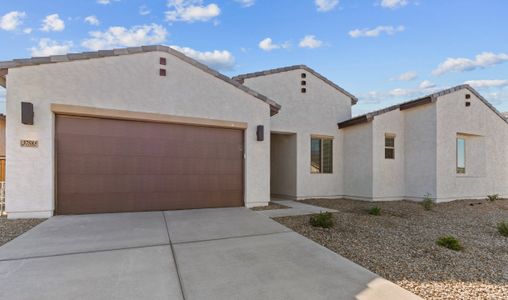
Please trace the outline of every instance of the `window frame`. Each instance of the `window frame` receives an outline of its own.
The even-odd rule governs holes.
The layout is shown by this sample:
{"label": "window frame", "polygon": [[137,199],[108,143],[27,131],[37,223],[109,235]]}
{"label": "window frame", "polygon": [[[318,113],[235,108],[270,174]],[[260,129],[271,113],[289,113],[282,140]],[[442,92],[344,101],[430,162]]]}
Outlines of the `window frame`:
{"label": "window frame", "polygon": [[[395,143],[396,135],[394,134],[385,133],[384,140],[384,158],[386,159],[395,160]],[[387,143],[387,139],[391,139],[393,140],[393,144],[392,146],[388,146]],[[393,156],[391,157],[387,157],[387,150],[392,150]]]}
{"label": "window frame", "polygon": [[[334,174],[334,169],[333,165],[334,159],[333,149],[334,147],[333,143],[334,139],[333,137],[323,136],[316,136],[312,135],[310,141],[310,174]],[[312,146],[314,140],[319,140],[319,156],[320,154],[319,161],[320,159],[319,166],[319,170],[315,172],[312,164],[313,162],[313,157]],[[324,159],[325,155],[324,154],[324,149],[323,145],[325,141],[330,141],[330,160],[329,171],[325,172]]]}
{"label": "window frame", "polygon": [[[467,168],[466,167],[466,138],[462,136],[457,136],[456,139],[456,174],[459,175],[465,175],[466,173]],[[463,167],[459,167],[459,141],[463,141]]]}

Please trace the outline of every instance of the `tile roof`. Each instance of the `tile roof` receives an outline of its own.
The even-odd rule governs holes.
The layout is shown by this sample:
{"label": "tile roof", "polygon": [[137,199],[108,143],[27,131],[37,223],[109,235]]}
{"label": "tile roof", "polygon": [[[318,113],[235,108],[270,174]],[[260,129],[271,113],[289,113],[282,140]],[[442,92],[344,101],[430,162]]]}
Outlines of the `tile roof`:
{"label": "tile roof", "polygon": [[397,109],[402,110],[408,109],[414,107],[425,104],[435,102],[440,97],[457,91],[463,89],[467,89],[482,101],[486,105],[500,117],[508,123],[508,119],[504,116],[482,96],[473,88],[469,85],[466,84],[439,91],[435,93],[413,100],[401,103],[382,109],[358,116],[348,120],[342,122],[338,124],[339,129],[355,125],[372,121],[374,117]]}
{"label": "tile roof", "polygon": [[351,98],[353,105],[357,103],[358,99],[356,97],[339,86],[325,77],[306,65],[293,65],[295,66],[290,66],[279,68],[262,71],[257,72],[238,75],[233,77],[232,79],[237,81],[243,83],[245,79],[274,74],[291,71],[295,70],[302,69],[312,74],[320,79],[340,92],[346,95]]}
{"label": "tile roof", "polygon": [[124,48],[108,50],[101,50],[93,52],[71,53],[64,55],[56,55],[45,57],[35,57],[24,59],[16,59],[9,61],[0,62],[0,77],[5,76],[10,68],[39,65],[90,59],[125,55],[157,51],[168,53],[202,70],[207,73],[220,79],[253,96],[269,104],[273,115],[277,113],[281,107],[278,103],[259,93],[222,74],[170,47],[161,45],[154,45],[150,46],[145,46]]}

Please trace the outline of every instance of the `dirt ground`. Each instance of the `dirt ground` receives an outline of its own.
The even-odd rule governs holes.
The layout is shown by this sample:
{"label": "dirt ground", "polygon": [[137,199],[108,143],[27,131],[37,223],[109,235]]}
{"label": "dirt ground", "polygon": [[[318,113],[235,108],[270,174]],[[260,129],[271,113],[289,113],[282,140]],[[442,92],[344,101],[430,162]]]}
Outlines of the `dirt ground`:
{"label": "dirt ground", "polygon": [[[486,200],[460,201],[438,204],[429,211],[424,210],[421,204],[409,201],[387,202],[366,202],[338,199],[314,199],[302,201],[306,203],[338,210],[334,215],[335,226],[330,229],[315,228],[309,225],[309,216],[276,218],[275,220],[393,282],[427,299],[508,299],[508,238],[498,233],[496,223],[508,220],[508,200],[500,200],[492,202]],[[452,235],[459,239],[465,249],[458,252],[447,249],[437,245],[436,240],[443,235]],[[368,215],[368,209],[376,206],[381,208],[381,216]]]}

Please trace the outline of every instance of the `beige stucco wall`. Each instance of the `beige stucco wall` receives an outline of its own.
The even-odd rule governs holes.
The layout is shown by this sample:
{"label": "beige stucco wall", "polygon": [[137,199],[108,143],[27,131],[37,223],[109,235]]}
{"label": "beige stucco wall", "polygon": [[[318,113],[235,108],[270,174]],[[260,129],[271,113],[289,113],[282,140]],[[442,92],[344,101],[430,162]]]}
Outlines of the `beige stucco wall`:
{"label": "beige stucco wall", "polygon": [[431,103],[403,111],[404,118],[405,136],[405,198],[409,200],[422,200],[425,195],[430,194],[434,199],[436,196],[436,145],[437,141],[436,136],[437,125],[436,114],[436,103]]}
{"label": "beige stucco wall", "polygon": [[[436,111],[435,104],[429,104],[402,111],[397,109],[375,116],[371,122],[347,127],[341,130],[344,135],[344,151],[345,155],[344,172],[344,196],[352,199],[382,201],[401,200],[421,200],[428,192],[435,198],[436,192]],[[385,159],[385,134],[395,135],[395,159]]]}
{"label": "beige stucco wall", "polygon": [[[508,197],[508,124],[497,115],[486,105],[472,93],[464,89],[451,94],[441,96],[437,102],[437,195],[438,201],[445,201],[469,198],[484,198],[490,194],[499,194],[504,197]],[[462,135],[466,142],[466,174],[456,174],[456,141],[457,135]],[[471,94],[471,99],[465,99],[465,94]],[[464,106],[466,101],[472,104],[468,107]]]}
{"label": "beige stucco wall", "polygon": [[[237,88],[169,54],[160,51],[121,56],[10,69],[7,81],[7,123],[7,185],[6,189],[7,209],[10,218],[23,217],[46,217],[51,216],[54,208],[54,116],[50,109],[51,103],[79,105],[101,108],[205,118],[249,123],[245,133],[245,202],[247,206],[265,205],[269,200],[270,144],[269,138],[262,142],[256,142],[256,125],[264,125],[266,133],[270,133],[270,112],[267,104]],[[35,117],[35,126],[21,125],[20,116],[20,101],[28,101],[34,103]],[[20,148],[19,139],[32,139],[39,140],[39,148]],[[159,77],[159,57],[167,57],[167,77]]]}
{"label": "beige stucco wall", "polygon": [[[399,110],[395,110],[375,117],[372,123],[373,131],[373,183],[373,200],[397,200],[404,199],[405,193],[405,121],[403,113]],[[385,134],[395,135],[395,159],[385,159]]]}
{"label": "beige stucco wall", "polygon": [[[338,122],[351,118],[351,98],[341,93],[317,77],[302,69],[245,79],[244,84],[249,87],[273,99],[283,106],[280,112],[271,119],[271,128],[272,132],[296,133],[297,145],[297,194],[295,198],[299,199],[321,197],[340,197],[343,193],[343,156],[342,136],[337,127]],[[333,174],[311,174],[310,161],[310,143],[312,135],[321,135],[333,137]],[[306,80],[307,93],[301,93],[301,80]],[[307,73],[306,79],[301,79],[301,73]]]}
{"label": "beige stucco wall", "polygon": [[[375,116],[372,122],[343,129],[345,161],[344,176],[344,195],[349,198],[371,200],[422,200],[426,193],[439,202],[461,199],[473,199],[484,198],[490,194],[498,194],[508,198],[508,124],[466,88],[452,93],[442,96],[432,103],[401,111],[397,109]],[[466,139],[466,174],[456,174],[456,139],[458,135]],[[395,134],[395,160],[384,159],[384,134]],[[471,94],[471,99],[465,100],[465,94]],[[466,101],[472,102],[470,107],[465,106]]]}
{"label": "beige stucco wall", "polygon": [[270,159],[271,161],[270,180],[271,194],[276,197],[283,198],[287,197],[291,198],[295,198],[297,195],[296,191],[297,187],[296,169],[297,165],[297,155],[296,134],[271,134],[270,140],[271,148],[271,155]]}
{"label": "beige stucco wall", "polygon": [[344,178],[344,197],[353,199],[364,200],[372,200],[373,194],[373,128],[372,123],[364,123],[339,130],[343,135],[344,169],[343,168]]}

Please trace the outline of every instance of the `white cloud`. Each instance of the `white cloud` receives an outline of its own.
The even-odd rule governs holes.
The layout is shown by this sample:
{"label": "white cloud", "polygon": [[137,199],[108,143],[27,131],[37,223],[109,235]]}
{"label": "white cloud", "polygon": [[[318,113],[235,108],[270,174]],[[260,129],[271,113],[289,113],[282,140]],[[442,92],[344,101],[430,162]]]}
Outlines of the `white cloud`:
{"label": "white cloud", "polygon": [[486,88],[499,87],[503,87],[508,86],[508,80],[470,80],[463,83],[470,85],[475,88]]}
{"label": "white cloud", "polygon": [[150,9],[145,5],[143,5],[139,7],[139,14],[143,16],[145,16],[151,13]]}
{"label": "white cloud", "polygon": [[339,0],[314,0],[316,7],[317,5],[317,10],[321,12],[326,12],[332,10],[339,4]]}
{"label": "white cloud", "polygon": [[423,80],[417,87],[413,88],[399,88],[393,89],[389,91],[388,95],[394,97],[415,97],[420,96],[424,94],[428,94],[434,92],[438,89],[436,84],[433,83],[428,80]]}
{"label": "white cloud", "polygon": [[361,104],[377,104],[381,103],[383,98],[385,98],[385,95],[377,91],[371,91],[366,94],[362,95],[361,94],[359,98]]}
{"label": "white cloud", "polygon": [[271,51],[277,49],[286,49],[290,47],[289,41],[281,44],[275,44],[271,38],[266,38],[261,41],[258,43],[259,48],[265,51]]}
{"label": "white cloud", "polygon": [[168,0],[168,4],[169,9],[166,13],[166,20],[171,22],[175,22],[180,21],[185,22],[208,21],[220,15],[221,11],[217,4],[213,3],[206,5],[203,4],[203,0]]}
{"label": "white cloud", "polygon": [[32,32],[32,28],[25,28],[24,30],[23,28],[23,33],[28,34],[30,34]]}
{"label": "white cloud", "polygon": [[301,48],[308,48],[312,49],[322,47],[323,43],[323,42],[317,39],[316,39],[314,35],[307,35],[300,41],[299,46]]}
{"label": "white cloud", "polygon": [[175,46],[170,46],[170,47],[185,54],[186,55],[212,68],[219,70],[228,70],[232,69],[235,65],[235,59],[233,55],[229,51],[223,50],[217,50],[201,52],[191,48]]}
{"label": "white cloud", "polygon": [[418,77],[417,73],[413,71],[410,71],[408,72],[403,73],[396,78],[397,80],[402,81],[410,81]]}
{"label": "white cloud", "polygon": [[121,26],[111,27],[107,30],[103,32],[99,31],[93,31],[88,34],[92,37],[84,40],[81,44],[84,47],[92,50],[109,49],[117,47],[129,47],[153,44],[160,44],[166,40],[167,32],[163,26],[155,24],[147,25],[134,26],[129,29]]}
{"label": "white cloud", "polygon": [[87,16],[84,20],[85,23],[89,23],[88,24],[97,26],[100,25],[100,21],[98,19],[95,15],[89,15],[91,16]]}
{"label": "white cloud", "polygon": [[11,31],[16,30],[18,26],[19,26],[23,23],[22,19],[26,17],[26,13],[25,12],[17,11],[13,11],[3,15],[0,19],[0,29],[7,31]]}
{"label": "white cloud", "polygon": [[505,104],[504,110],[502,107],[500,111],[505,111],[506,116],[508,117],[508,89],[505,88],[498,91],[485,94],[485,96],[489,101],[490,102],[495,105],[501,105]]}
{"label": "white cloud", "polygon": [[45,17],[42,24],[41,30],[46,32],[51,31],[60,31],[64,30],[65,26],[64,20],[60,19],[60,18],[58,14],[53,14]]}
{"label": "white cloud", "polygon": [[250,7],[250,6],[254,5],[256,0],[235,0],[235,1],[240,3],[243,7]]}
{"label": "white cloud", "polygon": [[121,0],[96,0],[96,1],[98,4],[107,5],[112,3],[113,2],[117,2]]}
{"label": "white cloud", "polygon": [[399,97],[406,96],[410,94],[412,92],[408,89],[397,88],[392,90],[389,93],[390,96]]}
{"label": "white cloud", "polygon": [[476,55],[474,59],[462,58],[448,58],[435,69],[432,73],[435,75],[440,75],[444,74],[448,72],[458,72],[471,71],[477,69],[481,69],[496,65],[506,61],[508,61],[508,54],[502,53],[497,54],[490,52],[483,52],[483,53]]}
{"label": "white cloud", "polygon": [[31,50],[31,55],[36,57],[37,56],[44,56],[59,55],[68,53],[73,45],[73,43],[68,41],[66,42],[59,43],[50,39],[44,38],[39,40],[37,47],[33,47],[29,50]]}
{"label": "white cloud", "polygon": [[407,0],[382,0],[381,2],[381,6],[383,7],[392,9],[401,7],[405,6],[410,2]]}
{"label": "white cloud", "polygon": [[436,85],[428,80],[425,80],[420,83],[419,88],[423,90],[432,88],[436,87]]}
{"label": "white cloud", "polygon": [[381,34],[384,33],[390,35],[392,35],[398,32],[401,32],[405,30],[404,26],[393,27],[395,26],[378,26],[378,27],[371,29],[367,28],[363,29],[356,29],[349,31],[349,35],[354,38],[365,37],[377,37]]}

